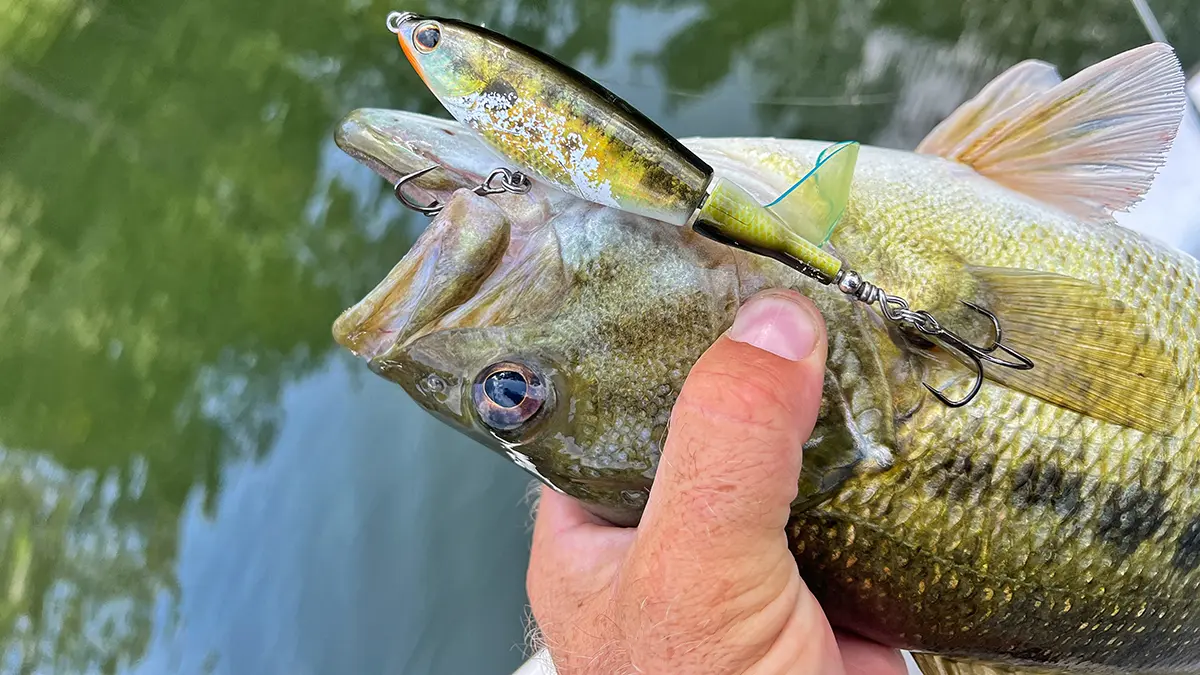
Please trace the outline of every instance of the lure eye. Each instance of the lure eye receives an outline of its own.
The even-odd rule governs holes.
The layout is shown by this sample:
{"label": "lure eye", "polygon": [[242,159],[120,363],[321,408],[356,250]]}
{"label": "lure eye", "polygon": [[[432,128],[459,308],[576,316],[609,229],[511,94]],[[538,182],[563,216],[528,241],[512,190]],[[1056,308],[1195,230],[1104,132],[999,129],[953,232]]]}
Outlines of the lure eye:
{"label": "lure eye", "polygon": [[437,47],[441,39],[441,31],[439,25],[435,23],[426,23],[417,27],[413,34],[413,42],[416,49],[423,53],[430,53]]}
{"label": "lure eye", "polygon": [[531,368],[518,362],[504,361],[490,366],[480,373],[473,388],[473,401],[479,418],[486,426],[498,431],[512,431],[525,425],[541,411],[550,394],[543,378]]}

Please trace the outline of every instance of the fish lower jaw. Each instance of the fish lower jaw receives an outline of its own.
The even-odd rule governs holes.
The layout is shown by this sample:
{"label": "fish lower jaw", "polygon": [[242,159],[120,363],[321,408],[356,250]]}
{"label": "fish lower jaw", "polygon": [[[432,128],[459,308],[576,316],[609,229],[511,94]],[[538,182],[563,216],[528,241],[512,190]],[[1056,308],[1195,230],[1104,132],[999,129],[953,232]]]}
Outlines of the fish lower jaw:
{"label": "fish lower jaw", "polygon": [[368,361],[387,353],[394,347],[400,336],[399,331],[391,331],[376,329],[369,329],[364,327],[356,311],[360,307],[357,305],[348,309],[335,321],[333,329],[333,336],[338,343],[358,357]]}
{"label": "fish lower jaw", "polygon": [[383,280],[371,293],[343,311],[333,324],[332,333],[338,343],[359,358],[370,361],[389,353],[414,332],[411,328],[412,316],[397,300],[396,294],[402,294],[399,286],[403,279],[393,274]]}

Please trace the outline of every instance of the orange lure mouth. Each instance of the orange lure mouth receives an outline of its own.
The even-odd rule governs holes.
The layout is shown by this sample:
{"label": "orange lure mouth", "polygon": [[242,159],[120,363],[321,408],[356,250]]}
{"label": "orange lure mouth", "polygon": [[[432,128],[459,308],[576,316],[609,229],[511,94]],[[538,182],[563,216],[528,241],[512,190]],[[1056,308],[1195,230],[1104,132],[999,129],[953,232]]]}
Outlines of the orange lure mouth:
{"label": "orange lure mouth", "polygon": [[414,12],[394,12],[387,17],[387,28],[396,35],[398,42],[409,63],[428,87],[429,83],[421,66],[419,56],[415,49],[413,41],[413,34],[417,26],[426,20]]}

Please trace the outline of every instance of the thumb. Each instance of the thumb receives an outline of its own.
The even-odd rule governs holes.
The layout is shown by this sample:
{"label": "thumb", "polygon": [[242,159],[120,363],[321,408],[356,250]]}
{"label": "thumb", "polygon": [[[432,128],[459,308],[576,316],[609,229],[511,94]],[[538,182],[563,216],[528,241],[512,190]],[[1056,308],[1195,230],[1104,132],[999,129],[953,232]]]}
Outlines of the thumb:
{"label": "thumb", "polygon": [[785,527],[795,498],[802,461],[802,448],[813,428],[821,401],[827,346],[824,320],[810,300],[793,291],[767,291],[752,298],[742,306],[732,327],[700,358],[691,371],[674,407],[668,436],[640,530],[657,542],[660,554],[694,557],[696,536],[703,538],[706,558],[731,564],[776,558],[786,550]]}

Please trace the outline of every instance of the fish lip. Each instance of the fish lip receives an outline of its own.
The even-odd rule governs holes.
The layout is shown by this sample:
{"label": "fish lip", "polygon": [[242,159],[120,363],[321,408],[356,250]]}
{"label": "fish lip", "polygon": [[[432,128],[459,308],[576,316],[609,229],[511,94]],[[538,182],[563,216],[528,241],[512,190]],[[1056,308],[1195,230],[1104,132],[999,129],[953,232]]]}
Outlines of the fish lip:
{"label": "fish lip", "polygon": [[413,180],[412,185],[424,189],[437,189],[449,193],[460,188],[476,186],[491,157],[482,146],[469,154],[451,151],[444,155],[438,154],[446,149],[438,145],[439,141],[452,138],[462,131],[453,121],[411,113],[380,108],[356,108],[343,117],[334,130],[334,143],[341,151],[393,185],[402,177],[435,165],[442,169]]}
{"label": "fish lip", "polygon": [[400,46],[408,61],[428,88],[429,83],[413,46],[412,37],[416,27],[420,24],[432,19],[413,12],[393,12],[388,15],[387,24],[388,30],[396,34]]}
{"label": "fish lip", "polygon": [[[340,121],[334,133],[334,141],[340,150],[357,161],[365,165],[377,174],[394,184],[404,175],[425,168],[434,162],[427,160],[411,150],[402,139],[387,136],[384,131],[371,124],[367,116],[376,111],[372,109],[355,109]],[[390,156],[386,151],[389,141],[398,151]]]}

